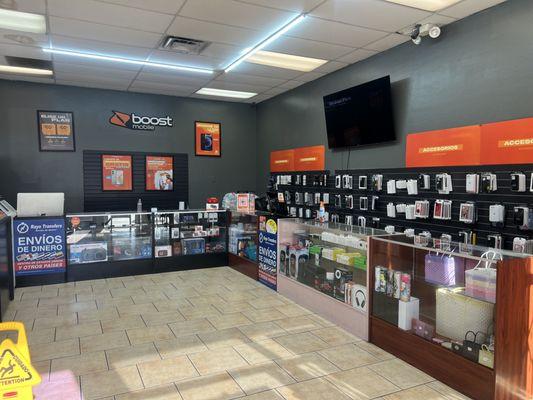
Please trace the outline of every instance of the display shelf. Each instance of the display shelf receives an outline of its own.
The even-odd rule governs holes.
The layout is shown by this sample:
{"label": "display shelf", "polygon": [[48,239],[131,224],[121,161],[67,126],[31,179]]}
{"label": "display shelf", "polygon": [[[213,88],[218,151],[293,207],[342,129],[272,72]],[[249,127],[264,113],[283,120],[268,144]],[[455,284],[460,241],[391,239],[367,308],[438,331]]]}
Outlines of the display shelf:
{"label": "display shelf", "polygon": [[369,235],[386,235],[386,232],[377,230],[332,223],[324,224],[296,219],[281,219],[278,223],[278,292],[309,308],[361,338],[368,339],[368,293],[367,289],[368,273],[366,266],[367,258],[367,242]]}
{"label": "display shelf", "polygon": [[[451,243],[448,250],[443,250],[433,242],[423,245],[416,243],[414,237],[397,235],[388,237],[371,237],[369,255],[371,298],[370,341],[419,368],[459,391],[475,399],[515,399],[510,393],[533,393],[531,366],[532,360],[519,352],[527,348],[533,337],[529,329],[533,320],[533,295],[523,282],[531,277],[532,257],[524,254],[472,246],[465,252],[459,252],[460,244]],[[520,378],[516,380],[519,390],[498,377],[509,376],[508,368],[519,371]],[[516,314],[516,309],[521,310],[519,318],[511,318],[507,314]],[[506,303],[513,303],[513,310]]]}
{"label": "display shelf", "polygon": [[254,213],[246,213],[231,211],[231,221],[228,230],[228,240],[229,266],[234,269],[256,280],[258,279],[258,264],[257,260],[258,238],[258,216]]}

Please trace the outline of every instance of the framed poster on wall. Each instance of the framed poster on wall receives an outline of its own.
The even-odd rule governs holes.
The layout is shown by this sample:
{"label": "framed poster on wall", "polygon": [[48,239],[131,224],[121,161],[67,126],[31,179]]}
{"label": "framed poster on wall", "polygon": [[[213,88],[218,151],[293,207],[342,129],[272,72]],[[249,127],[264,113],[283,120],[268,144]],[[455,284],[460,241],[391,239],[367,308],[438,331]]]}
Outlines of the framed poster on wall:
{"label": "framed poster on wall", "polygon": [[146,156],[146,191],[172,191],[174,187],[173,183],[174,179],[173,168],[173,156]]}
{"label": "framed poster on wall", "polygon": [[221,124],[219,123],[195,121],[195,156],[202,156],[221,157]]}
{"label": "framed poster on wall", "polygon": [[38,110],[37,112],[39,143],[39,147],[40,151],[75,151],[74,121],[72,112],[50,111]]}
{"label": "framed poster on wall", "polygon": [[132,155],[102,155],[102,187],[103,191],[130,191],[133,189],[132,182]]}

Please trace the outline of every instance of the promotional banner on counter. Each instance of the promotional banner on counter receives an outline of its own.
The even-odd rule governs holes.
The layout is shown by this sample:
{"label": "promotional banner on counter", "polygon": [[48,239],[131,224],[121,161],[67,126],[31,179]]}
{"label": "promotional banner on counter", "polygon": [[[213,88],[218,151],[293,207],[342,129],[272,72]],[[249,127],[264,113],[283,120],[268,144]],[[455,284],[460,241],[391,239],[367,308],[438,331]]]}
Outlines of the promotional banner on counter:
{"label": "promotional banner on counter", "polygon": [[276,219],[259,216],[259,241],[258,254],[259,276],[259,281],[274,290],[277,290],[277,223]]}
{"label": "promotional banner on counter", "polygon": [[45,219],[15,219],[13,222],[13,254],[16,276],[65,272],[66,266],[66,256],[65,223],[63,218],[49,218]]}
{"label": "promotional banner on counter", "polygon": [[38,119],[38,125],[40,149],[42,151],[75,151],[74,123],[73,118],[73,112],[43,111],[37,111]]}
{"label": "promotional banner on counter", "polygon": [[132,190],[132,157],[128,155],[102,155],[102,173],[103,177],[102,182],[102,187],[104,191],[128,191]]}
{"label": "promotional banner on counter", "polygon": [[173,191],[173,157],[169,156],[146,156],[146,190],[153,191],[151,190],[160,191]]}

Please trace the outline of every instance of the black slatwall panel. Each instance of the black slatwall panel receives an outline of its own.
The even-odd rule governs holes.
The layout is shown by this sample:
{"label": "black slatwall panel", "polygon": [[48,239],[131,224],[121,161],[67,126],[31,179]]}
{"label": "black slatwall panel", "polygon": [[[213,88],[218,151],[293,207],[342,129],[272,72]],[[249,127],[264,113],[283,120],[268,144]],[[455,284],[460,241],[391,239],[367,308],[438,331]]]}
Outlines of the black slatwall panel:
{"label": "black slatwall panel", "polygon": [[[383,229],[387,225],[394,225],[397,231],[402,231],[406,228],[414,228],[417,234],[423,231],[430,231],[434,238],[438,238],[443,233],[451,234],[455,241],[459,240],[458,233],[463,230],[471,230],[477,234],[477,244],[484,246],[488,244],[486,235],[495,234],[502,234],[505,249],[512,249],[513,238],[517,236],[532,239],[533,232],[519,230],[513,221],[513,206],[526,205],[533,208],[533,193],[529,192],[531,175],[533,171],[533,164],[521,165],[474,166],[383,169],[338,170],[329,177],[327,188],[315,186],[280,185],[279,191],[289,190],[294,200],[294,192],[330,192],[330,205],[326,207],[328,212],[341,215],[339,222],[343,222],[343,215],[352,215],[356,225],[358,216],[367,216],[367,226],[371,226],[371,219],[375,217],[380,218],[379,228]],[[405,220],[405,214],[397,214],[396,218],[387,218],[386,209],[388,202],[412,204],[417,200],[428,200],[430,204],[430,217],[426,219]],[[491,172],[497,175],[498,191],[487,194],[466,194],[466,174]],[[417,179],[419,174],[428,174],[431,178],[431,190],[418,190],[418,195],[408,195],[406,189],[398,190],[396,194],[387,194],[386,185],[388,180],[400,180]],[[459,213],[460,203],[469,201],[475,202],[478,210],[478,222],[474,224],[467,224],[459,221]],[[493,227],[488,220],[488,211],[491,204],[503,204],[506,208],[506,222],[503,228]],[[434,201],[438,199],[452,200],[452,220],[432,219]],[[358,176],[367,175],[369,188],[371,184],[371,177],[374,173],[383,175],[383,189],[380,193],[369,190],[358,190]],[[453,192],[449,194],[438,194],[435,185],[435,175],[439,173],[449,173],[452,177]],[[526,175],[527,187],[525,192],[514,192],[510,190],[511,172],[521,172]],[[335,175],[352,174],[354,189],[335,189]],[[369,208],[372,195],[379,196],[376,210],[359,210],[359,196],[369,196]],[[344,195],[354,195],[354,209],[344,208]],[[334,207],[334,194],[342,194],[342,208]],[[306,174],[302,173],[277,173],[272,175],[289,175]]]}
{"label": "black slatwall panel", "polygon": [[[144,210],[149,210],[153,207],[160,209],[177,209],[180,200],[188,203],[188,154],[173,154],[134,152],[100,151],[85,150],[83,154],[84,188],[84,212],[136,210],[138,198],[141,198]],[[133,191],[102,191],[102,157],[104,155],[131,155],[133,172]],[[173,156],[174,191],[145,191],[145,156]]]}

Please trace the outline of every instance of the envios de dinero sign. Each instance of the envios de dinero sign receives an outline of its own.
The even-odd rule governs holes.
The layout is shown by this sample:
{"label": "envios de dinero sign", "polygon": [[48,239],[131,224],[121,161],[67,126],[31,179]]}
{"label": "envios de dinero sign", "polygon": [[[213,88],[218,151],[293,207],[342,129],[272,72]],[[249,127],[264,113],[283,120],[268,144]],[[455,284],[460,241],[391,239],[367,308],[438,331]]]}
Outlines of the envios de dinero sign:
{"label": "envios de dinero sign", "polygon": [[132,113],[130,114],[117,111],[113,111],[113,114],[108,121],[113,125],[133,130],[150,131],[154,131],[156,127],[173,127],[173,119],[169,116],[162,117],[154,116],[143,116]]}

